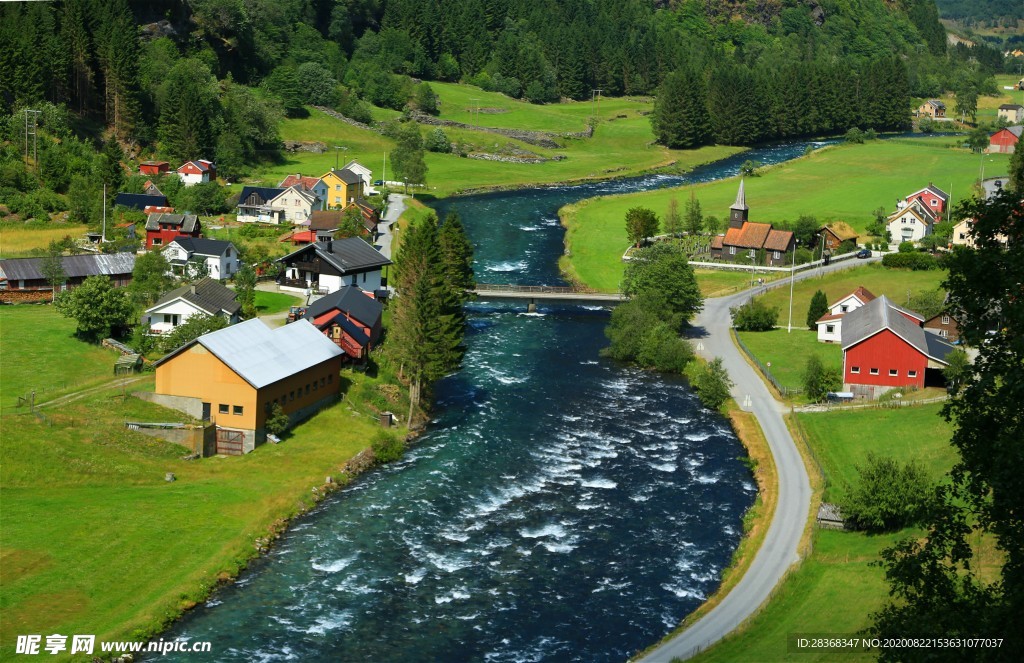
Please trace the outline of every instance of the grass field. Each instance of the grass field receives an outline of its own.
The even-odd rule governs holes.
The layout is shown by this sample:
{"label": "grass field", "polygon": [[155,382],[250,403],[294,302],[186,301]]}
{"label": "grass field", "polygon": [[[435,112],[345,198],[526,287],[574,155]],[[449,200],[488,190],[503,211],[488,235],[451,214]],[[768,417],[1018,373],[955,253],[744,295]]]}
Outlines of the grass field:
{"label": "grass field", "polygon": [[0,223],[0,258],[24,257],[30,255],[33,251],[45,250],[51,241],[59,241],[69,236],[74,239],[82,237],[87,229],[84,225],[60,225],[37,227],[27,227],[21,224]]}
{"label": "grass field", "polygon": [[[834,661],[837,657],[835,652],[809,653],[790,650],[789,641],[794,634],[852,634],[870,625],[870,613],[882,608],[888,598],[888,587],[884,580],[883,569],[873,564],[880,559],[880,552],[905,537],[919,534],[918,530],[909,529],[890,534],[868,535],[862,533],[815,529],[813,536],[813,551],[784,581],[764,608],[736,633],[693,660],[703,663],[734,661]],[[949,445],[950,427],[937,416],[939,406],[931,405],[891,411],[872,409],[838,413],[797,414],[799,423],[807,430],[809,447],[821,464],[831,488],[826,489],[826,500],[839,494],[833,486],[853,476],[853,465],[864,460],[869,449],[882,452],[904,461],[914,458],[922,459],[931,480],[939,480],[955,461],[955,453]],[[844,652],[841,659],[852,661],[876,660],[877,654]]]}
{"label": "grass field", "polygon": [[[764,170],[763,175],[745,180],[746,197],[752,221],[773,222],[796,219],[799,215],[814,215],[819,221],[844,220],[861,233],[873,219],[872,211],[879,207],[893,209],[896,200],[932,182],[951,193],[954,204],[965,197],[979,174],[983,158],[986,176],[1006,173],[1007,155],[977,155],[965,150],[948,148],[954,138],[935,138],[873,141],[860,145],[844,145],[824,149],[802,158]],[[562,265],[584,283],[600,289],[617,281],[621,272],[620,256],[628,245],[624,221],[626,210],[636,206],[648,207],[662,217],[672,197],[684,204],[692,191],[700,201],[705,214],[725,218],[736,195],[738,180],[734,178],[695,186],[596,198],[562,208],[559,215],[567,229],[567,244],[570,254]]]}
{"label": "grass field", "polygon": [[0,412],[14,412],[18,396],[27,397],[30,391],[35,390],[37,403],[49,400],[67,391],[81,389],[112,380],[114,363],[119,355],[116,351],[81,341],[74,337],[76,324],[74,320],[60,316],[51,305],[17,305],[0,307],[0,345],[4,349],[0,353]]}
{"label": "grass field", "polygon": [[292,306],[301,305],[305,300],[283,293],[255,290],[255,305],[260,315],[266,315],[288,310]]}
{"label": "grass field", "polygon": [[[341,376],[349,397],[296,428],[281,445],[264,445],[249,455],[184,461],[185,449],[124,429],[124,420],[177,421],[184,415],[123,395],[117,385],[47,411],[54,425],[46,427],[29,414],[5,413],[0,421],[3,431],[0,462],[3,588],[0,598],[0,659],[11,659],[17,633],[93,633],[100,640],[143,639],[203,596],[219,580],[235,575],[254,551],[254,540],[310,504],[312,487],[321,485],[327,475],[339,476],[338,467],[363,448],[378,426],[364,396],[382,397],[375,385],[382,379],[345,371]],[[58,321],[49,307],[7,307],[3,310],[5,403],[8,376],[29,373],[30,356],[9,357],[8,350]],[[57,335],[49,339],[52,353],[67,362],[73,355]],[[90,380],[90,369],[82,365],[75,376],[80,383]],[[108,361],[94,361],[92,367],[107,374]],[[52,383],[61,375],[50,371],[43,376]],[[176,473],[176,482],[164,481],[166,471]],[[132,389],[152,389],[152,379]]]}
{"label": "grass field", "polygon": [[[802,389],[802,375],[808,358],[813,354],[820,358],[824,366],[842,370],[842,348],[837,344],[818,343],[816,331],[808,331],[801,318],[791,333],[784,328],[763,332],[737,332],[738,337],[763,364],[771,363],[770,370],[772,374],[785,388]],[[785,323],[787,314],[783,312],[780,316],[780,322]]]}

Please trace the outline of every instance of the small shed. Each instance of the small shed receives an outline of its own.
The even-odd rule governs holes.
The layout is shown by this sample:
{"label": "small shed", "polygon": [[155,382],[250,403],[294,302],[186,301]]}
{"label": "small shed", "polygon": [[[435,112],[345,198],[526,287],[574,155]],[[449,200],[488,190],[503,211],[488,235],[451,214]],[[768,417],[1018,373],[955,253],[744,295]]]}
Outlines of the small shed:
{"label": "small shed", "polygon": [[139,354],[128,354],[120,356],[115,363],[114,370],[114,375],[122,375],[136,373],[140,372],[143,364],[142,356]]}
{"label": "small shed", "polygon": [[828,529],[846,529],[846,524],[842,517],[840,507],[835,504],[822,502],[819,507],[816,522],[818,527]]}

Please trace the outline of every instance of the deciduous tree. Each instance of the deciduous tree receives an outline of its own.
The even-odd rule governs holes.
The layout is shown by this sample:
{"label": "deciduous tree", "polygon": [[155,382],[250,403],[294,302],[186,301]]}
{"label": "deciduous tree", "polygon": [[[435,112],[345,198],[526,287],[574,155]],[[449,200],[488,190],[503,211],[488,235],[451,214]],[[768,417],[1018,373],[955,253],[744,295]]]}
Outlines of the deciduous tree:
{"label": "deciduous tree", "polygon": [[77,334],[85,340],[96,342],[109,336],[113,330],[120,330],[130,326],[134,315],[134,308],[125,291],[121,289],[115,289],[107,276],[90,276],[78,287],[60,294],[55,301],[56,310],[66,317],[75,319],[77,323]]}
{"label": "deciduous tree", "polygon": [[697,235],[701,234],[704,228],[704,221],[700,202],[691,190],[690,198],[686,205],[685,214],[685,231],[691,235]]}
{"label": "deciduous tree", "polygon": [[817,290],[812,297],[808,310],[806,321],[809,330],[817,330],[816,321],[829,312],[827,297],[823,291]]}
{"label": "deciduous tree", "polygon": [[649,209],[641,207],[634,207],[627,211],[625,220],[628,240],[635,246],[639,247],[644,240],[657,235],[659,223],[657,217],[653,211]]}

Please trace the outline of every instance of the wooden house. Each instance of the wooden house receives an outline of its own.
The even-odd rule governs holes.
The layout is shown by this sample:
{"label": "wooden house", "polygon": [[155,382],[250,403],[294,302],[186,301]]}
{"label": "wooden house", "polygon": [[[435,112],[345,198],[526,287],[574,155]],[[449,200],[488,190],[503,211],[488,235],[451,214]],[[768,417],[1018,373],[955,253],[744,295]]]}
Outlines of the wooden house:
{"label": "wooden house", "polygon": [[146,225],[146,249],[161,248],[177,237],[185,237],[200,238],[202,233],[202,224],[197,215],[161,213],[153,213],[148,215]]}
{"label": "wooden house", "polygon": [[764,263],[769,266],[781,266],[786,264],[787,254],[796,246],[793,232],[774,229],[771,223],[757,223],[748,221],[749,209],[745,200],[744,182],[741,180],[736,200],[730,208],[729,226],[721,239],[715,237],[710,245],[712,258],[732,262],[743,261],[753,265],[759,254],[764,251]]}
{"label": "wooden house", "polygon": [[165,161],[145,161],[140,163],[139,169],[141,174],[157,176],[166,174],[169,170],[169,163]]}
{"label": "wooden house", "polygon": [[324,209],[341,209],[357,199],[364,197],[364,187],[363,180],[355,173],[349,170],[333,168],[320,178],[327,187],[327,198],[324,202]]}
{"label": "wooden house", "polygon": [[944,118],[946,115],[946,107],[945,103],[937,99],[929,99],[920,106],[917,111],[919,117],[928,117],[933,119],[940,118]]}
{"label": "wooden house", "polygon": [[177,169],[177,173],[182,183],[186,186],[191,186],[195,184],[206,183],[216,180],[216,167],[214,163],[208,160],[202,159],[188,161]]}
{"label": "wooden house", "polygon": [[236,210],[237,221],[244,223],[261,223],[280,224],[285,222],[285,211],[270,204],[283,193],[286,189],[270,187],[244,186],[240,195]]}
{"label": "wooden house", "polygon": [[294,423],[314,414],[323,407],[337,400],[340,387],[339,375],[343,351],[305,319],[273,330],[256,318],[204,335],[180,347],[155,363],[156,375],[155,401],[217,425],[217,453],[236,455],[251,452],[266,440],[266,422],[275,405],[279,405]]}
{"label": "wooden house", "polygon": [[302,247],[278,260],[284,267],[282,275],[277,281],[283,290],[303,292],[311,290],[328,294],[336,291],[347,285],[356,286],[369,291],[380,289],[386,282],[386,275],[381,272],[392,262],[362,239],[353,237],[337,240],[319,241]]}
{"label": "wooden house", "polygon": [[1024,130],[1024,126],[1018,125],[1001,129],[990,136],[990,143],[986,151],[992,153],[1000,153],[1013,154]]}
{"label": "wooden house", "polygon": [[960,335],[959,323],[955,316],[948,310],[944,310],[938,314],[924,321],[923,326],[925,330],[936,334],[942,338],[952,343],[958,342]]}
{"label": "wooden house", "polygon": [[997,110],[998,117],[1004,120],[1011,125],[1017,125],[1024,121],[1024,106],[1012,103],[1000,105]]}
{"label": "wooden house", "polygon": [[[66,280],[58,287],[61,291],[77,287],[88,277],[100,275],[109,277],[115,287],[126,287],[131,281],[135,263],[135,254],[128,252],[109,254],[86,254],[62,257],[61,261]],[[44,258],[17,258],[15,259],[0,259],[0,291],[52,291],[53,287],[43,272]],[[0,297],[0,301],[8,301],[8,298]]]}
{"label": "wooden house", "polygon": [[829,305],[829,312],[816,321],[818,342],[837,343],[841,342],[842,326],[842,320],[845,315],[861,307],[874,300],[875,296],[863,286],[859,286],[856,290],[840,298],[834,303]]}
{"label": "wooden house", "polygon": [[844,242],[851,241],[856,242],[858,238],[857,232],[847,223],[840,221],[836,221],[823,226],[819,231],[822,244],[822,250],[834,254]]}
{"label": "wooden house", "polygon": [[236,293],[213,278],[207,277],[194,284],[180,287],[165,294],[151,307],[146,309],[143,319],[144,324],[149,324],[149,335],[161,335],[169,333],[195,315],[206,315],[223,317],[229,324],[238,323],[241,306],[237,300]]}
{"label": "wooden house", "polygon": [[307,309],[304,318],[311,322],[345,351],[346,355],[353,360],[364,359],[380,339],[382,331],[382,318],[383,306],[372,293],[356,287],[346,286],[313,302]]}

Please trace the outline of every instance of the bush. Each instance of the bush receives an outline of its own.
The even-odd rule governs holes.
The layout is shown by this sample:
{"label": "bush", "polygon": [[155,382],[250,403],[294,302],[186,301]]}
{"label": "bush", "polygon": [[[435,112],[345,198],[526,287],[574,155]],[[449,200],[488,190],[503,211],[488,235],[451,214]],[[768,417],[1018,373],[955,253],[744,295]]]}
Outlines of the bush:
{"label": "bush", "polygon": [[928,499],[929,483],[922,466],[914,461],[901,466],[892,457],[879,457],[869,451],[866,464],[857,466],[859,477],[858,484],[850,489],[849,497],[841,506],[845,518],[856,528],[871,531],[891,531],[914,524],[921,516]]}
{"label": "bush", "polygon": [[275,403],[272,408],[268,417],[265,423],[265,427],[267,432],[279,438],[285,434],[291,425],[290,419],[279,403]]}
{"label": "bush", "polygon": [[382,464],[392,462],[401,458],[405,449],[405,444],[403,440],[394,435],[383,430],[379,430],[374,436],[371,442],[371,448],[377,461]]}
{"label": "bush", "polygon": [[829,312],[827,297],[823,291],[817,289],[812,298],[808,310],[806,321],[808,328],[813,331],[817,329],[816,321]]}
{"label": "bush", "polygon": [[740,331],[770,331],[776,326],[780,309],[769,307],[758,299],[753,298],[741,306],[730,309],[732,315],[734,327]]}
{"label": "bush", "polygon": [[424,148],[428,151],[438,153],[451,153],[452,147],[449,138],[441,127],[437,127],[429,133],[424,141]]}
{"label": "bush", "polygon": [[803,376],[803,388],[805,393],[812,402],[820,402],[824,400],[829,392],[838,391],[842,386],[842,378],[840,372],[834,368],[825,367],[817,355],[812,354],[807,360]]}
{"label": "bush", "polygon": [[718,410],[730,396],[730,390],[733,384],[722,364],[722,358],[716,358],[696,375],[693,385],[698,396],[705,406],[713,410]]}
{"label": "bush", "polygon": [[913,253],[890,253],[883,256],[882,263],[886,268],[909,269],[915,271],[925,271],[939,268],[939,261],[933,256],[926,253],[915,252]]}
{"label": "bush", "polygon": [[898,253],[912,253],[916,251],[914,243],[909,241],[902,241],[898,246]]}
{"label": "bush", "polygon": [[694,353],[689,343],[683,339],[667,323],[661,323],[650,328],[648,332],[643,335],[641,343],[636,359],[637,363],[643,367],[665,372],[682,373],[685,369],[687,364],[693,359]]}

